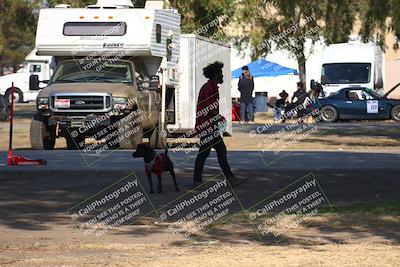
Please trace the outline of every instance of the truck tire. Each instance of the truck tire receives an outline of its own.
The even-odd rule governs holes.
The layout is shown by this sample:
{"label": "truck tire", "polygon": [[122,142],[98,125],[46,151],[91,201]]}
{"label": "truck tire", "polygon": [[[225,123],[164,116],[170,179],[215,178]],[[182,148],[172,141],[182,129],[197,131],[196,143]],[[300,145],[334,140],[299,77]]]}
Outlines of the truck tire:
{"label": "truck tire", "polygon": [[167,147],[167,136],[165,131],[160,131],[159,129],[161,128],[155,128],[152,133],[149,139],[149,143],[151,148],[156,149],[163,149]]}
{"label": "truck tire", "polygon": [[[23,101],[23,95],[22,91],[18,88],[15,87],[14,90],[14,103],[22,103]],[[11,88],[7,89],[5,96],[9,101],[10,104],[11,102]]]}
{"label": "truck tire", "polygon": [[118,146],[122,149],[136,149],[137,145],[142,143],[143,141],[143,128],[141,124],[142,123],[136,124],[131,123],[132,120],[129,120],[128,122],[122,123],[118,126],[118,137],[120,141]]}
{"label": "truck tire", "polygon": [[322,121],[327,122],[334,122],[338,120],[339,116],[338,110],[333,106],[327,105],[328,106],[323,106],[321,109],[322,117]]}
{"label": "truck tire", "polygon": [[84,148],[84,147],[85,146],[80,144],[85,141],[85,137],[79,135],[76,137],[72,137],[68,132],[66,137],[65,135],[65,137],[68,151],[69,150],[80,150]]}
{"label": "truck tire", "polygon": [[47,124],[47,120],[40,113],[36,113],[33,118],[31,122],[30,129],[30,140],[32,149],[37,150],[53,150],[55,145],[56,135],[56,127],[49,127]]}
{"label": "truck tire", "polygon": [[394,106],[391,110],[391,117],[394,121],[399,122],[400,122],[400,105],[398,105]]}

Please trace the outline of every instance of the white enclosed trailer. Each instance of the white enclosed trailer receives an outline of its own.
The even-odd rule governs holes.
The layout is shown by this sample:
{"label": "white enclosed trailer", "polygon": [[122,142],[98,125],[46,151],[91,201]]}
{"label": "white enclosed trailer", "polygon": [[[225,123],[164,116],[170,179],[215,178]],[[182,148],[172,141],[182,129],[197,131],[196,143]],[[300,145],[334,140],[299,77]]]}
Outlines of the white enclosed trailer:
{"label": "white enclosed trailer", "polygon": [[232,134],[231,107],[231,84],[230,57],[231,49],[230,45],[214,40],[192,34],[182,34],[180,39],[179,76],[178,88],[175,95],[175,107],[176,111],[174,123],[167,126],[170,133],[184,133],[194,128],[196,120],[196,115],[197,97],[202,86],[207,80],[203,74],[203,68],[209,64],[218,61],[224,63],[223,72],[224,78],[224,82],[219,85],[220,107],[220,114],[226,118],[228,123],[226,132]]}

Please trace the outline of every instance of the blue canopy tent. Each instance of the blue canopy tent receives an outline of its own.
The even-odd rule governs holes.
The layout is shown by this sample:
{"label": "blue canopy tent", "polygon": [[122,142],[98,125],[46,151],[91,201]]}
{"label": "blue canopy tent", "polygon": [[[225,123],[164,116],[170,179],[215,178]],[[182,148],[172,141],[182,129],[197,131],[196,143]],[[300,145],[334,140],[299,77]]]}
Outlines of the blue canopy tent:
{"label": "blue canopy tent", "polygon": [[[250,68],[249,69],[251,74],[254,78],[255,86],[255,100],[254,98],[255,110],[257,112],[262,112],[267,111],[267,105],[268,97],[272,96],[277,97],[279,93],[283,89],[290,92],[289,88],[295,85],[295,78],[297,81],[298,77],[293,75],[298,75],[297,69],[288,68],[273,62],[262,59],[258,59],[246,65]],[[233,80],[239,78],[242,73],[242,69],[238,68],[232,72],[232,97],[237,97],[241,95],[237,89],[237,80]],[[287,75],[290,75],[290,77],[283,77]],[[280,76],[282,78],[272,78]]]}
{"label": "blue canopy tent", "polygon": [[[298,75],[297,69],[293,69],[285,67],[273,62],[262,59],[259,59],[254,61],[247,65],[249,68],[251,73],[254,78],[261,77],[274,77],[284,75],[290,75],[288,74]],[[242,70],[243,69],[239,68],[233,71],[232,72],[232,79],[239,78],[242,73]]]}

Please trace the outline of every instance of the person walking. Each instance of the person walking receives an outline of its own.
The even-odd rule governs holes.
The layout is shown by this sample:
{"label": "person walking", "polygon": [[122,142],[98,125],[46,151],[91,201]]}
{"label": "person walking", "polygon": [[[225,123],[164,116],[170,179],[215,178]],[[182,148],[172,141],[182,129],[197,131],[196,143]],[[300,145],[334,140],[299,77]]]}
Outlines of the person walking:
{"label": "person walking", "polygon": [[241,180],[237,179],[232,172],[227,159],[227,150],[221,135],[226,130],[226,120],[219,112],[219,89],[218,84],[223,84],[223,75],[222,70],[224,65],[220,62],[214,62],[203,69],[203,74],[209,80],[202,87],[199,93],[197,106],[195,132],[200,138],[200,145],[199,152],[196,159],[194,174],[194,187],[199,186],[202,182],[202,175],[205,162],[212,148],[216,149],[219,164],[225,176],[231,185],[235,185],[239,184]]}
{"label": "person walking", "polygon": [[253,124],[254,122],[253,103],[253,99],[252,95],[254,88],[254,79],[249,70],[248,66],[243,66],[242,69],[242,74],[239,79],[238,86],[238,90],[239,90],[241,94],[240,101],[241,104],[240,109],[240,122],[242,123],[246,121],[246,112],[247,114],[247,118],[250,124]]}

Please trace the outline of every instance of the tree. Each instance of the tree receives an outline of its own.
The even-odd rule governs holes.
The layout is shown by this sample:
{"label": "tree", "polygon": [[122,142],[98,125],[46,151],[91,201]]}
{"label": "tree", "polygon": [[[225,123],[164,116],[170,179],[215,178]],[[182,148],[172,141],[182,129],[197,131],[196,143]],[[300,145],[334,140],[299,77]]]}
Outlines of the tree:
{"label": "tree", "polygon": [[0,75],[3,75],[3,66],[12,66],[15,71],[18,64],[22,63],[26,54],[33,48],[36,26],[37,17],[34,13],[34,6],[33,4],[23,0],[4,0],[0,2]]}
{"label": "tree", "polygon": [[48,0],[43,4],[46,5],[48,7],[53,7],[58,4],[68,4],[72,6],[70,7],[77,8],[81,7],[86,7],[87,5],[96,4],[97,1],[95,0]]}
{"label": "tree", "polygon": [[[237,36],[235,42],[238,47],[250,47],[252,50],[251,56],[253,60],[266,55],[273,49],[286,50],[297,60],[300,80],[303,84],[306,80],[306,62],[307,58],[313,51],[313,47],[316,41],[320,41],[322,35],[327,43],[342,42],[346,42],[352,30],[358,9],[357,1],[351,0],[323,1],[313,0],[288,0],[284,1],[280,0],[250,0],[241,2],[237,12],[235,23],[239,24],[246,33],[241,36]],[[306,42],[309,42],[311,49],[306,51]]]}
{"label": "tree", "polygon": [[[182,17],[182,33],[191,33],[196,32],[201,35],[209,37],[210,36],[216,36],[216,35],[228,21],[234,12],[234,0],[204,0],[200,1],[190,0],[169,0],[169,6],[177,9]],[[207,24],[216,20],[219,23],[207,28]]]}
{"label": "tree", "polygon": [[[370,41],[375,41],[380,44],[384,49],[386,45],[393,45],[395,49],[399,49],[400,33],[400,1],[396,0],[365,0],[362,4],[364,8],[365,12],[360,12],[360,15],[362,22],[361,36],[365,42]],[[392,32],[396,35],[398,40],[395,44],[385,44],[385,36],[387,32]]]}

